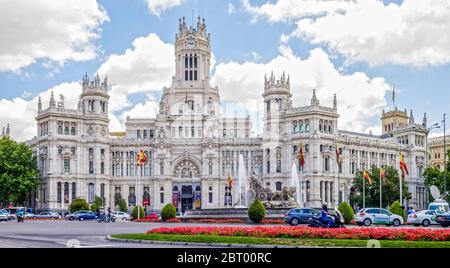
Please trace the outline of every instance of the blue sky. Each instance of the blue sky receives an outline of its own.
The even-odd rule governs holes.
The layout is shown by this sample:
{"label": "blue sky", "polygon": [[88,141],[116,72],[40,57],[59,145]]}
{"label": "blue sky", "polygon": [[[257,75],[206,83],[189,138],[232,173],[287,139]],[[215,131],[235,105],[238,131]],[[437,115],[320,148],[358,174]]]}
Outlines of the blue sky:
{"label": "blue sky", "polygon": [[[223,102],[236,102],[223,91],[232,92],[237,89],[232,85],[222,82],[221,75],[233,75],[232,63],[238,64],[240,68],[246,68],[246,63],[254,64],[252,68],[266,70],[275,69],[276,75],[288,70],[292,80],[298,81],[298,87],[291,89],[297,97],[293,100],[297,105],[308,104],[312,88],[300,86],[312,84],[302,80],[312,74],[305,75],[309,62],[319,61],[326,65],[328,59],[332,65],[330,70],[336,70],[342,78],[337,84],[362,86],[357,90],[361,100],[343,89],[338,92],[338,98],[345,99],[348,107],[349,103],[361,101],[366,96],[375,95],[364,102],[378,102],[373,107],[367,106],[375,112],[368,112],[361,108],[355,113],[362,113],[359,125],[343,122],[343,127],[359,131],[377,130],[380,109],[389,109],[391,105],[391,85],[395,83],[398,89],[398,106],[402,109],[413,109],[416,120],[421,122],[423,113],[428,112],[429,123],[440,121],[443,113],[449,113],[450,85],[450,60],[438,61],[439,53],[446,53],[450,49],[444,41],[435,46],[430,40],[430,49],[436,49],[436,61],[428,60],[416,55],[426,50],[428,44],[420,44],[423,48],[417,51],[411,50],[411,57],[406,53],[397,57],[395,49],[375,53],[364,51],[359,47],[353,47],[344,40],[349,29],[337,29],[341,34],[336,39],[326,31],[309,23],[310,28],[301,28],[296,25],[302,20],[326,16],[323,12],[308,16],[284,11],[281,1],[254,0],[246,1],[236,0],[232,1],[186,0],[155,13],[148,1],[142,0],[91,0],[98,3],[98,10],[102,10],[108,18],[94,25],[99,37],[89,40],[89,44],[95,48],[96,55],[87,60],[65,59],[61,64],[45,56],[35,58],[35,62],[21,67],[15,70],[0,67],[0,110],[18,98],[29,101],[51,88],[62,84],[80,81],[85,72],[92,76],[103,65],[108,66],[108,60],[111,55],[124,55],[127,49],[132,49],[134,40],[141,37],[146,37],[151,33],[156,34],[162,43],[173,44],[178,25],[178,18],[185,16],[188,23],[193,19],[192,15],[205,17],[208,30],[212,36],[212,47],[218,69],[212,69],[212,80],[217,82],[224,97]],[[123,114],[132,110],[134,105],[158,102],[162,85],[170,86],[170,83],[161,83],[161,88],[139,89],[134,93],[128,94],[129,105],[115,109],[114,114],[122,124]],[[319,90],[324,98],[324,104],[329,105],[333,92],[333,81],[327,81],[328,87]],[[283,65],[285,61],[277,61],[276,57],[295,58],[300,67],[296,69]],[[264,72],[259,74],[261,82],[253,87],[252,81],[248,80],[248,91],[262,90]],[[20,125],[17,118],[4,115],[0,119],[0,125],[9,123]],[[399,0],[395,1],[384,0],[382,4],[389,13],[387,6],[392,3],[398,8],[405,3]],[[274,17],[262,8],[266,3],[267,10],[280,13],[278,17]],[[358,82],[355,73],[363,73],[367,77]],[[260,92],[256,92],[254,96],[247,95],[249,103],[253,98],[260,98]],[[18,139],[30,136],[16,130]],[[279,40],[283,34],[291,36],[286,42]],[[417,44],[407,43],[404,50]],[[0,31],[12,25],[0,25]],[[351,79],[355,80],[354,84],[343,82]],[[383,57],[388,60],[382,62],[375,60]],[[391,46],[401,43],[402,39],[398,36],[398,42]],[[375,82],[380,77],[384,82]],[[417,56],[418,60],[407,60]],[[379,94],[383,95],[383,100],[379,99]],[[324,71],[322,75],[326,75],[329,71]],[[386,44],[385,39],[379,43]],[[399,9],[399,16],[403,15]],[[446,28],[449,23],[441,27]],[[319,65],[314,68],[323,68]],[[24,112],[33,112],[25,109]],[[371,38],[383,38],[377,36]]]}

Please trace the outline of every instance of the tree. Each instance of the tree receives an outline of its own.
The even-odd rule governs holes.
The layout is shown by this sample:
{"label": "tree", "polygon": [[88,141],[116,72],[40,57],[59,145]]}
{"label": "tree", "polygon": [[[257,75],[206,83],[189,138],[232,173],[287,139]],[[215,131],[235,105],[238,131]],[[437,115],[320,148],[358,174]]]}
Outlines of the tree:
{"label": "tree", "polygon": [[77,211],[85,210],[89,210],[89,206],[85,199],[77,198],[76,200],[75,198],[69,206],[69,209],[71,213],[73,213]]}
{"label": "tree", "polygon": [[171,204],[168,204],[164,206],[161,212],[161,217],[164,222],[170,219],[172,219],[176,217],[176,211],[175,207]]}
{"label": "tree", "polygon": [[[429,191],[429,187],[433,185],[434,185],[440,190],[441,194],[443,194],[445,189],[449,190],[450,188],[450,167],[448,166],[446,171],[441,171],[439,168],[435,167],[429,167],[425,170],[423,175],[425,179],[425,185],[427,185],[427,191]],[[446,189],[444,186],[444,172],[446,172]],[[446,196],[447,201],[450,201],[450,196]]]}
{"label": "tree", "polygon": [[24,143],[18,143],[5,136],[4,138],[0,139],[0,202],[17,203],[22,203],[26,200],[27,194],[37,189],[39,184],[37,162],[32,150]]}
{"label": "tree", "polygon": [[94,201],[94,202],[91,206],[91,211],[95,212],[102,207],[103,207],[103,203],[104,203],[102,198],[98,196],[95,196]]}
{"label": "tree", "polygon": [[260,223],[264,220],[266,211],[265,212],[265,208],[261,201],[257,199],[255,199],[255,200],[251,205],[248,210],[248,215],[251,221],[255,223]]}
{"label": "tree", "polygon": [[[382,207],[386,207],[390,204],[399,199],[399,191],[400,193],[399,184],[399,175],[398,170],[392,167],[387,167],[385,170],[385,175],[386,179],[383,181],[382,179]],[[369,176],[372,181],[371,186],[366,179],[365,186],[365,203],[366,207],[379,207],[380,199],[380,184],[379,179],[380,173],[380,169],[374,166],[369,172]],[[363,202],[363,172],[361,171],[356,174],[353,183],[353,187],[356,191],[357,194],[350,197],[351,203],[356,203],[362,206]],[[407,190],[408,188],[405,180],[402,180],[403,199],[411,199],[411,194]]]}
{"label": "tree", "polygon": [[126,200],[122,198],[121,200],[120,198],[119,205],[119,211],[127,213],[128,212],[128,208],[126,202]]}

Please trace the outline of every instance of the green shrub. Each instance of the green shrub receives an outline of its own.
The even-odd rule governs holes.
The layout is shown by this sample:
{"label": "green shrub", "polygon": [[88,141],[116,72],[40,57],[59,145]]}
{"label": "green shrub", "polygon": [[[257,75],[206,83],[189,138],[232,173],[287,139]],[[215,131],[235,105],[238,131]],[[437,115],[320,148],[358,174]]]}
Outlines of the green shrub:
{"label": "green shrub", "polygon": [[399,201],[396,201],[390,206],[389,211],[392,213],[403,217],[404,220],[406,220],[406,210],[401,208],[401,205]]}
{"label": "green shrub", "polygon": [[138,208],[139,210],[139,217],[140,219],[145,218],[145,214],[144,209],[142,206],[135,206],[132,211],[132,215],[133,219],[138,219]]}
{"label": "green shrub", "polygon": [[123,212],[128,213],[128,209],[127,205],[126,200],[122,198],[121,200],[120,198],[119,205],[119,211]]}
{"label": "green shrub", "polygon": [[251,221],[255,223],[260,223],[264,220],[265,216],[266,210],[264,206],[260,200],[256,199],[251,205],[248,210],[248,215]]}
{"label": "green shrub", "polygon": [[164,206],[161,212],[161,218],[164,222],[170,219],[172,219],[176,218],[176,211],[175,207],[171,204],[168,204]]}
{"label": "green shrub", "polygon": [[101,197],[97,196],[95,196],[94,202],[91,206],[91,211],[96,212],[99,208],[103,207],[103,199]]}
{"label": "green shrub", "polygon": [[69,209],[71,213],[73,213],[77,211],[84,210],[89,210],[89,206],[86,200],[79,198],[76,199],[75,198],[69,206]]}
{"label": "green shrub", "polygon": [[354,213],[353,209],[348,203],[344,202],[343,202],[338,206],[338,210],[341,212],[344,219],[345,224],[350,224],[354,218]]}

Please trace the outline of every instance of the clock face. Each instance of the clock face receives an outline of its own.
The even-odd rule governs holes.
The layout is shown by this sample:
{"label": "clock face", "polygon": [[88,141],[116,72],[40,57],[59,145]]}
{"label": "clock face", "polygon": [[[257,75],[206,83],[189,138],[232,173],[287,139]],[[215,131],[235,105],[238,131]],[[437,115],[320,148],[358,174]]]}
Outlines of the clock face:
{"label": "clock face", "polygon": [[186,42],[186,46],[189,47],[194,47],[195,45],[195,41],[193,40],[187,40]]}

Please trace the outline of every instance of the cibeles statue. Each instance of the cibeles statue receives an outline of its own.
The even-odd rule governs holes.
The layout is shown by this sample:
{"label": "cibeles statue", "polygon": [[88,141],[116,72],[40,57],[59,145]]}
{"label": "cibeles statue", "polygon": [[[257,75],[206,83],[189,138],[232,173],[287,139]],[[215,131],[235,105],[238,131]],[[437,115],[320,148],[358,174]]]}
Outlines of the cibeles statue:
{"label": "cibeles statue", "polygon": [[254,172],[250,179],[251,185],[251,189],[250,191],[254,192],[254,196],[262,202],[266,208],[294,208],[299,206],[295,199],[295,194],[296,190],[295,187],[283,187],[282,191],[277,191],[273,192],[270,188],[264,188],[261,179],[257,177]]}

